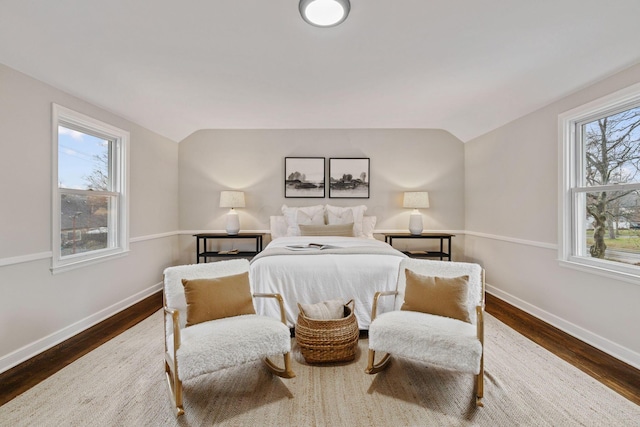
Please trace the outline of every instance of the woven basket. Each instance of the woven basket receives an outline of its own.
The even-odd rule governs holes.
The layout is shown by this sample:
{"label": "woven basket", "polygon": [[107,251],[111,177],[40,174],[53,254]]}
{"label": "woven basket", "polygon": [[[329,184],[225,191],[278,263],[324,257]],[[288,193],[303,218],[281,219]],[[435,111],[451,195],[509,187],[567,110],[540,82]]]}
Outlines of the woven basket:
{"label": "woven basket", "polygon": [[341,362],[354,360],[358,344],[359,332],[357,321],[354,312],[354,301],[350,300],[344,307],[345,318],[326,320],[311,319],[305,316],[299,304],[300,311],[295,329],[295,338],[307,363]]}

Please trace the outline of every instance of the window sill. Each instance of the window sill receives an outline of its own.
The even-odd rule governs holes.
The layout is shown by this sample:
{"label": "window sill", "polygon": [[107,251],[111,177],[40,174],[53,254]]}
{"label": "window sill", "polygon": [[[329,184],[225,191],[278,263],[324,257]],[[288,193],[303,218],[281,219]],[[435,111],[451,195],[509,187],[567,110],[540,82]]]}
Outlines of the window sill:
{"label": "window sill", "polygon": [[[609,268],[609,263],[605,261],[601,262],[587,262],[583,259],[575,257],[569,260],[558,260],[560,266],[563,267],[601,276],[638,285],[640,285],[640,268],[634,269],[636,268],[630,267],[627,272],[620,269]],[[631,271],[632,270],[637,270],[637,272]]]}
{"label": "window sill", "polygon": [[127,256],[130,251],[128,249],[113,253],[103,254],[104,255],[93,256],[89,258],[84,258],[72,261],[65,262],[51,267],[50,269],[53,274],[57,274],[62,273],[95,264],[114,259],[122,257]]}

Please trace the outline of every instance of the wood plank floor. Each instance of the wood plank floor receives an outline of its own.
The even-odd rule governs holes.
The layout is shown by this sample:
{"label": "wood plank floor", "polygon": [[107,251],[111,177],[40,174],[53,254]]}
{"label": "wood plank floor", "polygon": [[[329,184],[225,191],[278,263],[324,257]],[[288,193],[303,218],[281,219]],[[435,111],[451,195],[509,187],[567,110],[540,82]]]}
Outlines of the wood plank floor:
{"label": "wood plank floor", "polygon": [[[583,371],[640,406],[640,371],[574,338],[544,322],[487,293],[486,304],[486,311],[515,330]],[[0,405],[4,404],[110,339],[116,336],[155,312],[162,307],[162,293],[157,293],[114,316],[25,362],[5,372],[0,374]]]}
{"label": "wood plank floor", "polygon": [[0,406],[52,375],[79,358],[153,314],[162,307],[162,293],[158,292],[117,314],[105,320],[61,343],[11,369],[0,374]]}
{"label": "wood plank floor", "polygon": [[577,339],[494,296],[486,293],[486,311],[510,327],[549,351],[555,354],[635,403],[640,406],[640,371],[629,365]]}

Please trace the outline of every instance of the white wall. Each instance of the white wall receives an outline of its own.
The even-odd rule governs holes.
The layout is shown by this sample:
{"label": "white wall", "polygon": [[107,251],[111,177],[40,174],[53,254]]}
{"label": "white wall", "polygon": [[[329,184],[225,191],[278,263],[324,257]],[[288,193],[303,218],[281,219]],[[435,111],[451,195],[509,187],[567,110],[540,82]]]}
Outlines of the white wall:
{"label": "white wall", "polygon": [[[2,149],[0,157],[0,199],[2,203],[0,229],[0,372],[110,316],[160,289],[163,268],[177,262],[178,256],[178,196],[178,144],[16,71],[0,65],[0,142]],[[51,158],[52,147],[51,125],[51,103],[56,103],[129,131],[130,135],[130,218],[131,252],[125,257],[54,275],[49,270],[51,263]]]}
{"label": "white wall", "polygon": [[557,261],[558,223],[558,114],[640,81],[640,64],[621,72],[465,144],[466,195],[465,200],[466,226],[465,253],[468,258],[480,260],[485,266],[489,291],[515,305],[635,366],[640,368],[640,336],[636,327],[640,322],[640,282],[633,284],[560,267]]}
{"label": "white wall", "polygon": [[[425,230],[462,230],[464,225],[464,146],[458,139],[446,132],[438,130],[391,129],[369,130],[205,130],[194,133],[180,143],[180,226],[182,230],[224,230],[227,210],[218,207],[220,190],[237,189],[245,191],[247,207],[239,210],[242,230],[269,230],[269,215],[281,215],[281,205],[298,206],[325,204],[344,206],[363,204],[369,206],[366,214],[378,217],[377,230],[407,231],[410,211],[402,208],[402,191],[421,189],[429,191],[431,208],[422,210]],[[284,157],[325,157],[327,161],[331,157],[370,157],[370,199],[338,199],[326,197],[321,199],[284,198]],[[181,240],[182,262],[195,262],[195,238],[186,233]],[[454,238],[454,258],[462,256],[462,235]]]}
{"label": "white wall", "polygon": [[[640,66],[633,67],[466,144],[442,130],[205,130],[192,134],[179,145],[97,107],[0,65],[0,194],[2,202],[0,229],[0,372],[130,305],[159,289],[162,269],[171,264],[195,262],[195,231],[224,229],[226,209],[218,208],[220,190],[240,189],[246,192],[247,207],[239,211],[243,230],[268,230],[268,216],[279,214],[282,203],[295,206],[326,203],[344,206],[365,203],[369,208],[367,214],[378,216],[377,230],[406,230],[410,213],[400,207],[403,190],[424,189],[430,192],[431,208],[423,210],[426,230],[469,231],[454,238],[454,258],[478,261],[486,268],[490,292],[640,368],[640,339],[634,328],[640,321],[640,286],[558,267],[556,259],[558,167],[557,114],[640,80]],[[131,253],[126,257],[56,275],[49,273],[51,250],[51,106],[52,101],[127,130],[131,133]],[[284,199],[284,160],[286,156],[367,157],[371,159],[371,199]],[[185,233],[178,239],[177,229]]]}

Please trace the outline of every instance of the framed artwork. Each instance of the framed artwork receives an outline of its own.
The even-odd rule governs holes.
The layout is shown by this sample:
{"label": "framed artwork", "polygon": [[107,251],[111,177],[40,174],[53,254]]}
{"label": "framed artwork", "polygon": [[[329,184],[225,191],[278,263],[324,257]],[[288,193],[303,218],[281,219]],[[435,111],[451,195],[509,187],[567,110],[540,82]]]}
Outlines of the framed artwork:
{"label": "framed artwork", "polygon": [[370,198],[370,158],[329,158],[329,174],[330,178],[329,195],[330,198]]}
{"label": "framed artwork", "polygon": [[325,198],[325,157],[285,157],[285,198]]}

